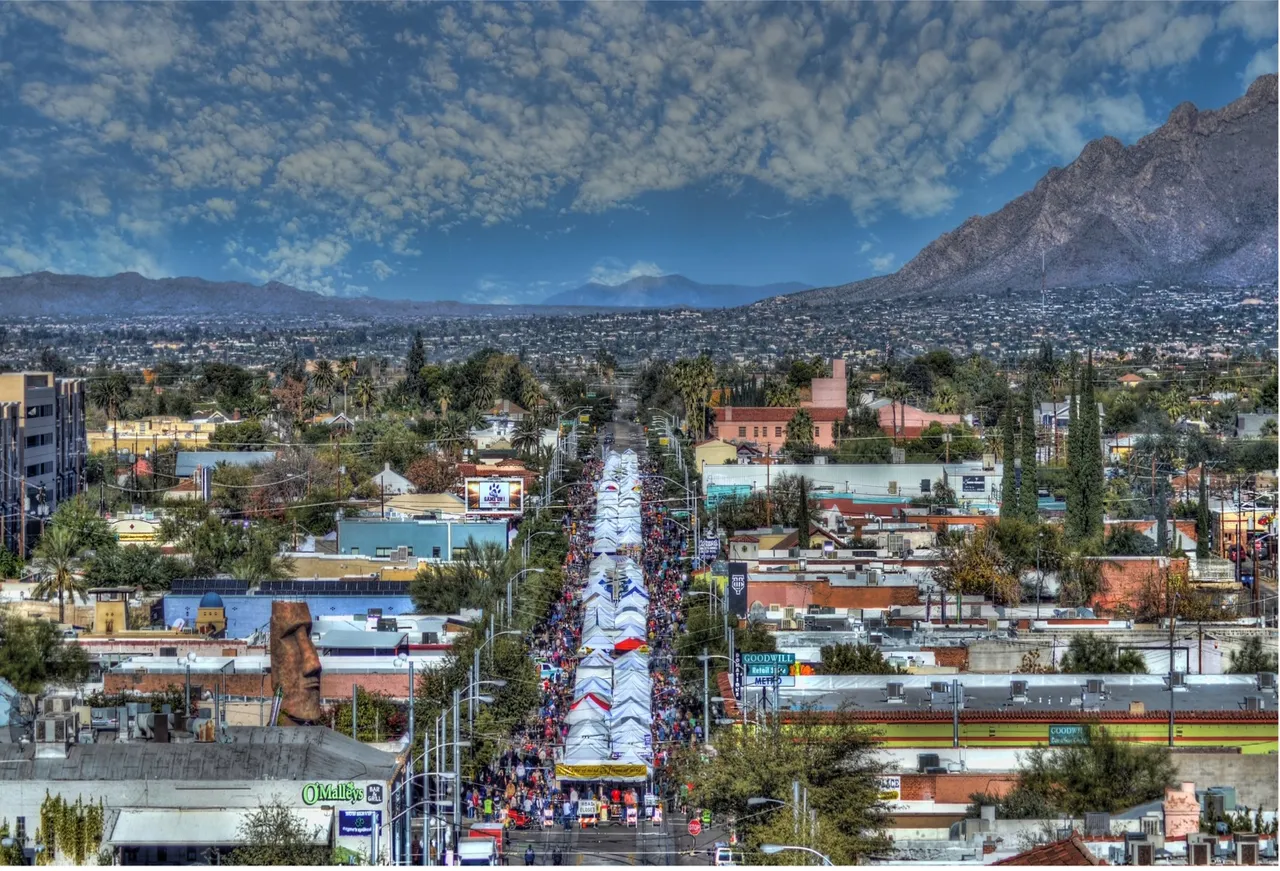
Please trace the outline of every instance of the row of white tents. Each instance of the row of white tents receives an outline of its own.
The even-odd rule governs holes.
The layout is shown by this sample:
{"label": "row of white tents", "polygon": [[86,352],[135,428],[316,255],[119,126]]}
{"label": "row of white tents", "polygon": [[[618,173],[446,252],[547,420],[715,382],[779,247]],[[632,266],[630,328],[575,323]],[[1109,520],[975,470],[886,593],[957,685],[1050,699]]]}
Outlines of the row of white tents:
{"label": "row of white tents", "polygon": [[582,631],[571,707],[565,720],[570,729],[556,775],[564,781],[642,782],[652,775],[652,693],[647,636],[649,597],[641,568],[626,552],[642,545],[641,482],[636,454],[609,452],[597,487],[592,549],[594,554],[581,595],[584,603]]}

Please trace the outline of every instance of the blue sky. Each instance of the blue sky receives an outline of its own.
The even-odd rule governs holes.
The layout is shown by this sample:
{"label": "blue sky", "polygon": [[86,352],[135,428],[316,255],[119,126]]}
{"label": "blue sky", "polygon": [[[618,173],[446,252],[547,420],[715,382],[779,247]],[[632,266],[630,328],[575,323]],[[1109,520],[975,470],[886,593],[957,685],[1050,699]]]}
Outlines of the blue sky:
{"label": "blue sky", "polygon": [[1090,138],[1110,133],[1128,144],[1158,126],[1183,99],[1212,109],[1238,98],[1256,75],[1277,70],[1277,24],[1275,3],[771,3],[431,4],[104,4],[0,3],[0,275],[46,270],[104,275],[125,271],[256,282],[275,280],[326,293],[498,302],[532,301],[592,279],[614,284],[634,275],[678,272],[705,283],[833,285],[896,269],[937,235],[1024,192],[1051,166],[1070,162]]}

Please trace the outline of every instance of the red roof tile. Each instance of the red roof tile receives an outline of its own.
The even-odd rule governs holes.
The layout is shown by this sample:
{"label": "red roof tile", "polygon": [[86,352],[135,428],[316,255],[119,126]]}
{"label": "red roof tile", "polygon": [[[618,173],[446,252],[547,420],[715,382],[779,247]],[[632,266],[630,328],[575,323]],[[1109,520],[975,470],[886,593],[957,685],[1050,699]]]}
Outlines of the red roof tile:
{"label": "red roof tile", "polygon": [[1069,838],[1032,848],[1013,857],[992,863],[996,865],[1035,866],[1080,866],[1103,865],[1107,863],[1095,856],[1080,839],[1078,835],[1074,834]]}

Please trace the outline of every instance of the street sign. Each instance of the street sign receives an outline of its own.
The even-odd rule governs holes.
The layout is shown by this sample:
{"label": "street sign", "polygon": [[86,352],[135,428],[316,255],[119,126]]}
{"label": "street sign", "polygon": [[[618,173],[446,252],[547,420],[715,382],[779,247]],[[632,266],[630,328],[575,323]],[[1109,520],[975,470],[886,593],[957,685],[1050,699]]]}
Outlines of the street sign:
{"label": "street sign", "polygon": [[792,653],[742,653],[742,661],[745,666],[760,665],[766,665],[783,666],[788,669],[795,664],[796,656]]}
{"label": "street sign", "polygon": [[712,821],[712,812],[708,809],[702,809],[701,820],[703,826],[709,826]]}
{"label": "street sign", "polygon": [[759,677],[749,677],[747,680],[747,686],[758,687],[795,687],[795,676],[785,676]]}
{"label": "street sign", "polygon": [[712,536],[702,538],[699,542],[698,549],[698,554],[701,559],[705,561],[713,560],[719,553],[720,543],[718,537]]}
{"label": "street sign", "polygon": [[746,666],[746,677],[766,677],[785,676],[791,670],[789,666],[772,664],[764,665],[753,664]]}
{"label": "street sign", "polygon": [[695,818],[689,821],[688,826],[688,831],[690,835],[695,837],[701,834],[702,826],[699,820]]}

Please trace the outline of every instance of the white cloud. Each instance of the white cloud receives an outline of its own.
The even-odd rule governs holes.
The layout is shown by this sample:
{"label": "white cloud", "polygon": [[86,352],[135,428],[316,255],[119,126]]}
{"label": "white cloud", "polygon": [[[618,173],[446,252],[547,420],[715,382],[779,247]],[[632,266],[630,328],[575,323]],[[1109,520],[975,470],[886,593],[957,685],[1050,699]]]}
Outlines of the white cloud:
{"label": "white cloud", "polygon": [[893,266],[896,260],[896,255],[892,253],[888,253],[871,257],[868,262],[874,273],[879,274],[887,273],[893,271]]}
{"label": "white cloud", "polygon": [[[34,180],[78,178],[101,171],[100,197],[85,197],[69,184],[34,195],[63,198],[50,213],[88,213],[138,234],[146,222],[259,221],[277,247],[242,267],[337,292],[352,286],[340,270],[353,242],[366,243],[401,256],[421,256],[424,234],[467,226],[530,222],[526,213],[547,207],[562,213],[633,209],[646,192],[712,188],[719,194],[753,180],[798,203],[839,197],[864,227],[889,211],[920,217],[945,212],[960,194],[956,168],[975,157],[988,172],[999,172],[1019,158],[1065,162],[1103,131],[1131,140],[1154,127],[1142,95],[1195,57],[1214,33],[1235,45],[1248,77],[1276,68],[1275,5],[1247,1],[1196,7],[1168,3],[1000,4],[765,4],[520,6],[406,4],[394,10],[355,4],[225,4],[200,13],[190,4],[19,4],[4,22],[6,43],[20,44],[41,62],[0,98],[0,116],[40,119],[0,140],[0,198],[28,199]],[[620,281],[657,270],[652,263],[598,264],[591,277]],[[137,211],[121,191],[155,196],[156,207]],[[789,204],[774,214],[748,214],[765,222],[787,218]]]}
{"label": "white cloud", "polygon": [[1250,84],[1259,76],[1270,73],[1276,73],[1278,68],[1278,53],[1280,53],[1280,46],[1275,45],[1256,53],[1245,68],[1242,78],[1246,84]]}
{"label": "white cloud", "polygon": [[379,280],[384,280],[391,276],[396,274],[396,270],[380,259],[375,259],[369,266],[372,272],[376,275]]}
{"label": "white cloud", "polygon": [[587,281],[610,286],[619,285],[638,277],[655,277],[667,274],[656,263],[649,261],[638,261],[633,263],[628,267],[621,262],[614,258],[605,258],[592,267]]}

